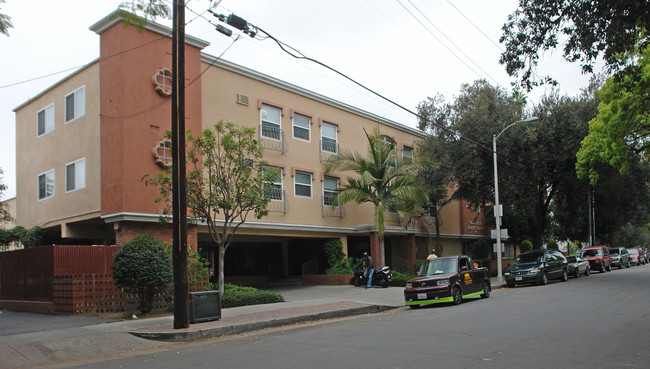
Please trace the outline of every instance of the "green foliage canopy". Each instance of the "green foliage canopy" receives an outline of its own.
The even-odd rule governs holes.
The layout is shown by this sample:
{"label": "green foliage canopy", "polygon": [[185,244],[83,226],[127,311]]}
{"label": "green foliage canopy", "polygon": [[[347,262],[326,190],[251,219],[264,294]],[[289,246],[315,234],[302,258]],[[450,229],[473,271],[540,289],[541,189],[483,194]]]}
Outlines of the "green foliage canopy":
{"label": "green foliage canopy", "polygon": [[502,28],[503,32],[500,42],[505,44],[506,50],[501,54],[500,63],[505,65],[508,75],[519,77],[519,85],[528,91],[539,84],[556,83],[551,76],[536,77],[536,67],[544,51],[557,49],[558,45],[563,44],[563,58],[569,62],[580,62],[583,72],[591,73],[598,57],[603,56],[610,70],[615,72],[625,67],[633,59],[630,54],[647,46],[649,42],[650,7],[646,1],[604,0],[585,1],[553,0],[520,0],[518,8],[510,16]]}
{"label": "green foliage canopy", "polygon": [[143,314],[151,311],[154,297],[157,294],[164,292],[169,288],[173,278],[173,274],[171,262],[171,255],[165,246],[150,235],[144,234],[137,236],[121,248],[116,254],[112,267],[113,278],[116,286],[138,295],[139,301],[139,308]]}

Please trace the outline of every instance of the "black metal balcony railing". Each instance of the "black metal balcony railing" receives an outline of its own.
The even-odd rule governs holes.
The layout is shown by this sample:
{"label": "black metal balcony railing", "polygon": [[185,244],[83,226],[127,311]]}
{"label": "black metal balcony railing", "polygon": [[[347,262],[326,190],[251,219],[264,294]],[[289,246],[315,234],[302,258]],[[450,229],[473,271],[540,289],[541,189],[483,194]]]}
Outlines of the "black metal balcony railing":
{"label": "black metal balcony railing", "polygon": [[262,124],[259,128],[259,136],[260,142],[263,148],[266,149],[278,151],[285,153],[288,149],[285,138],[284,131],[280,128],[276,126]]}
{"label": "black metal balcony railing", "polygon": [[289,206],[286,198],[286,194],[284,190],[280,189],[273,188],[267,192],[267,196],[269,196],[271,200],[268,204],[268,212],[274,212],[286,214],[289,210]]}
{"label": "black metal balcony railing", "polygon": [[321,204],[322,210],[322,217],[332,217],[341,218],[345,217],[345,211],[343,207],[338,204],[336,195],[323,195]]}
{"label": "black metal balcony railing", "polygon": [[340,154],[340,148],[337,142],[328,140],[320,140],[320,161],[325,162],[333,156]]}

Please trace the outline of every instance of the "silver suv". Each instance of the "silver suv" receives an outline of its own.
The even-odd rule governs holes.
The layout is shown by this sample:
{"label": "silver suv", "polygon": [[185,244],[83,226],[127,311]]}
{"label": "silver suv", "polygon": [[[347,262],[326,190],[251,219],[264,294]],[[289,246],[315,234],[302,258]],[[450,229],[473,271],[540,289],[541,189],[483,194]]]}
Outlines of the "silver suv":
{"label": "silver suv", "polygon": [[620,270],[624,268],[622,267],[630,268],[630,256],[627,249],[623,247],[610,247],[609,250],[611,257],[611,261],[612,267],[618,266]]}

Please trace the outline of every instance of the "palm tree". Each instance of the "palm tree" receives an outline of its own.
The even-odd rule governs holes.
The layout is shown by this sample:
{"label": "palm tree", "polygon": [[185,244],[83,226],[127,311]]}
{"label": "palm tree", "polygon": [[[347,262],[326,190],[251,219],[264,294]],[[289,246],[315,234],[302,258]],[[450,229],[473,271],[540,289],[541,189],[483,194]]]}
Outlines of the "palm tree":
{"label": "palm tree", "polygon": [[326,173],[336,170],[345,171],[351,171],[357,175],[356,177],[346,177],[347,183],[338,188],[337,204],[344,204],[353,200],[356,204],[371,203],[375,206],[374,219],[374,224],[379,237],[379,262],[381,267],[385,264],[384,241],[384,212],[398,212],[401,220],[405,215],[413,215],[421,209],[421,205],[427,205],[429,201],[427,195],[417,177],[417,167],[409,162],[403,162],[396,154],[394,144],[384,141],[377,127],[373,136],[363,129],[369,143],[368,152],[368,157],[363,157],[356,153],[350,152],[345,152],[331,158],[326,165]]}

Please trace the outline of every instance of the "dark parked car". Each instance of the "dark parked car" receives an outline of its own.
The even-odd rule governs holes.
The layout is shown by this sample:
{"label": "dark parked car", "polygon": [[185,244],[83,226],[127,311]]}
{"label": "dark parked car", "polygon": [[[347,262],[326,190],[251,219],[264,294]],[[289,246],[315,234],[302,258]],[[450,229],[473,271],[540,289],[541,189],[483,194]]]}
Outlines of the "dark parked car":
{"label": "dark parked car", "polygon": [[578,256],[566,256],[567,264],[568,274],[573,276],[577,278],[582,274],[587,277],[590,273],[589,263],[585,260]]}
{"label": "dark parked car", "polygon": [[568,271],[567,260],[559,251],[546,249],[541,249],[520,254],[508,268],[506,268],[504,275],[508,287],[513,287],[517,284],[523,284],[528,283],[535,284],[539,283],[543,285],[547,284],[549,279],[559,279],[562,281],[567,281]]}
{"label": "dark parked car", "polygon": [[609,249],[604,246],[591,246],[581,250],[580,256],[589,262],[591,270],[599,270],[600,272],[611,271],[612,264],[611,263],[611,257],[609,253]]}
{"label": "dark parked car", "polygon": [[626,248],[622,247],[612,247],[614,248],[609,248],[612,264],[613,267],[618,266],[620,270],[624,267],[630,268],[630,256]]}
{"label": "dark parked car", "polygon": [[646,264],[647,261],[644,253],[638,248],[629,248],[627,249],[630,255],[630,263],[634,265],[637,265]]}
{"label": "dark parked car", "polygon": [[479,268],[475,266],[470,257],[463,255],[459,256],[441,257],[423,262],[417,278],[407,281],[404,292],[405,304],[413,309],[423,305],[449,302],[455,304],[460,304],[463,299],[478,296],[489,298],[491,291],[491,285],[486,268]]}

